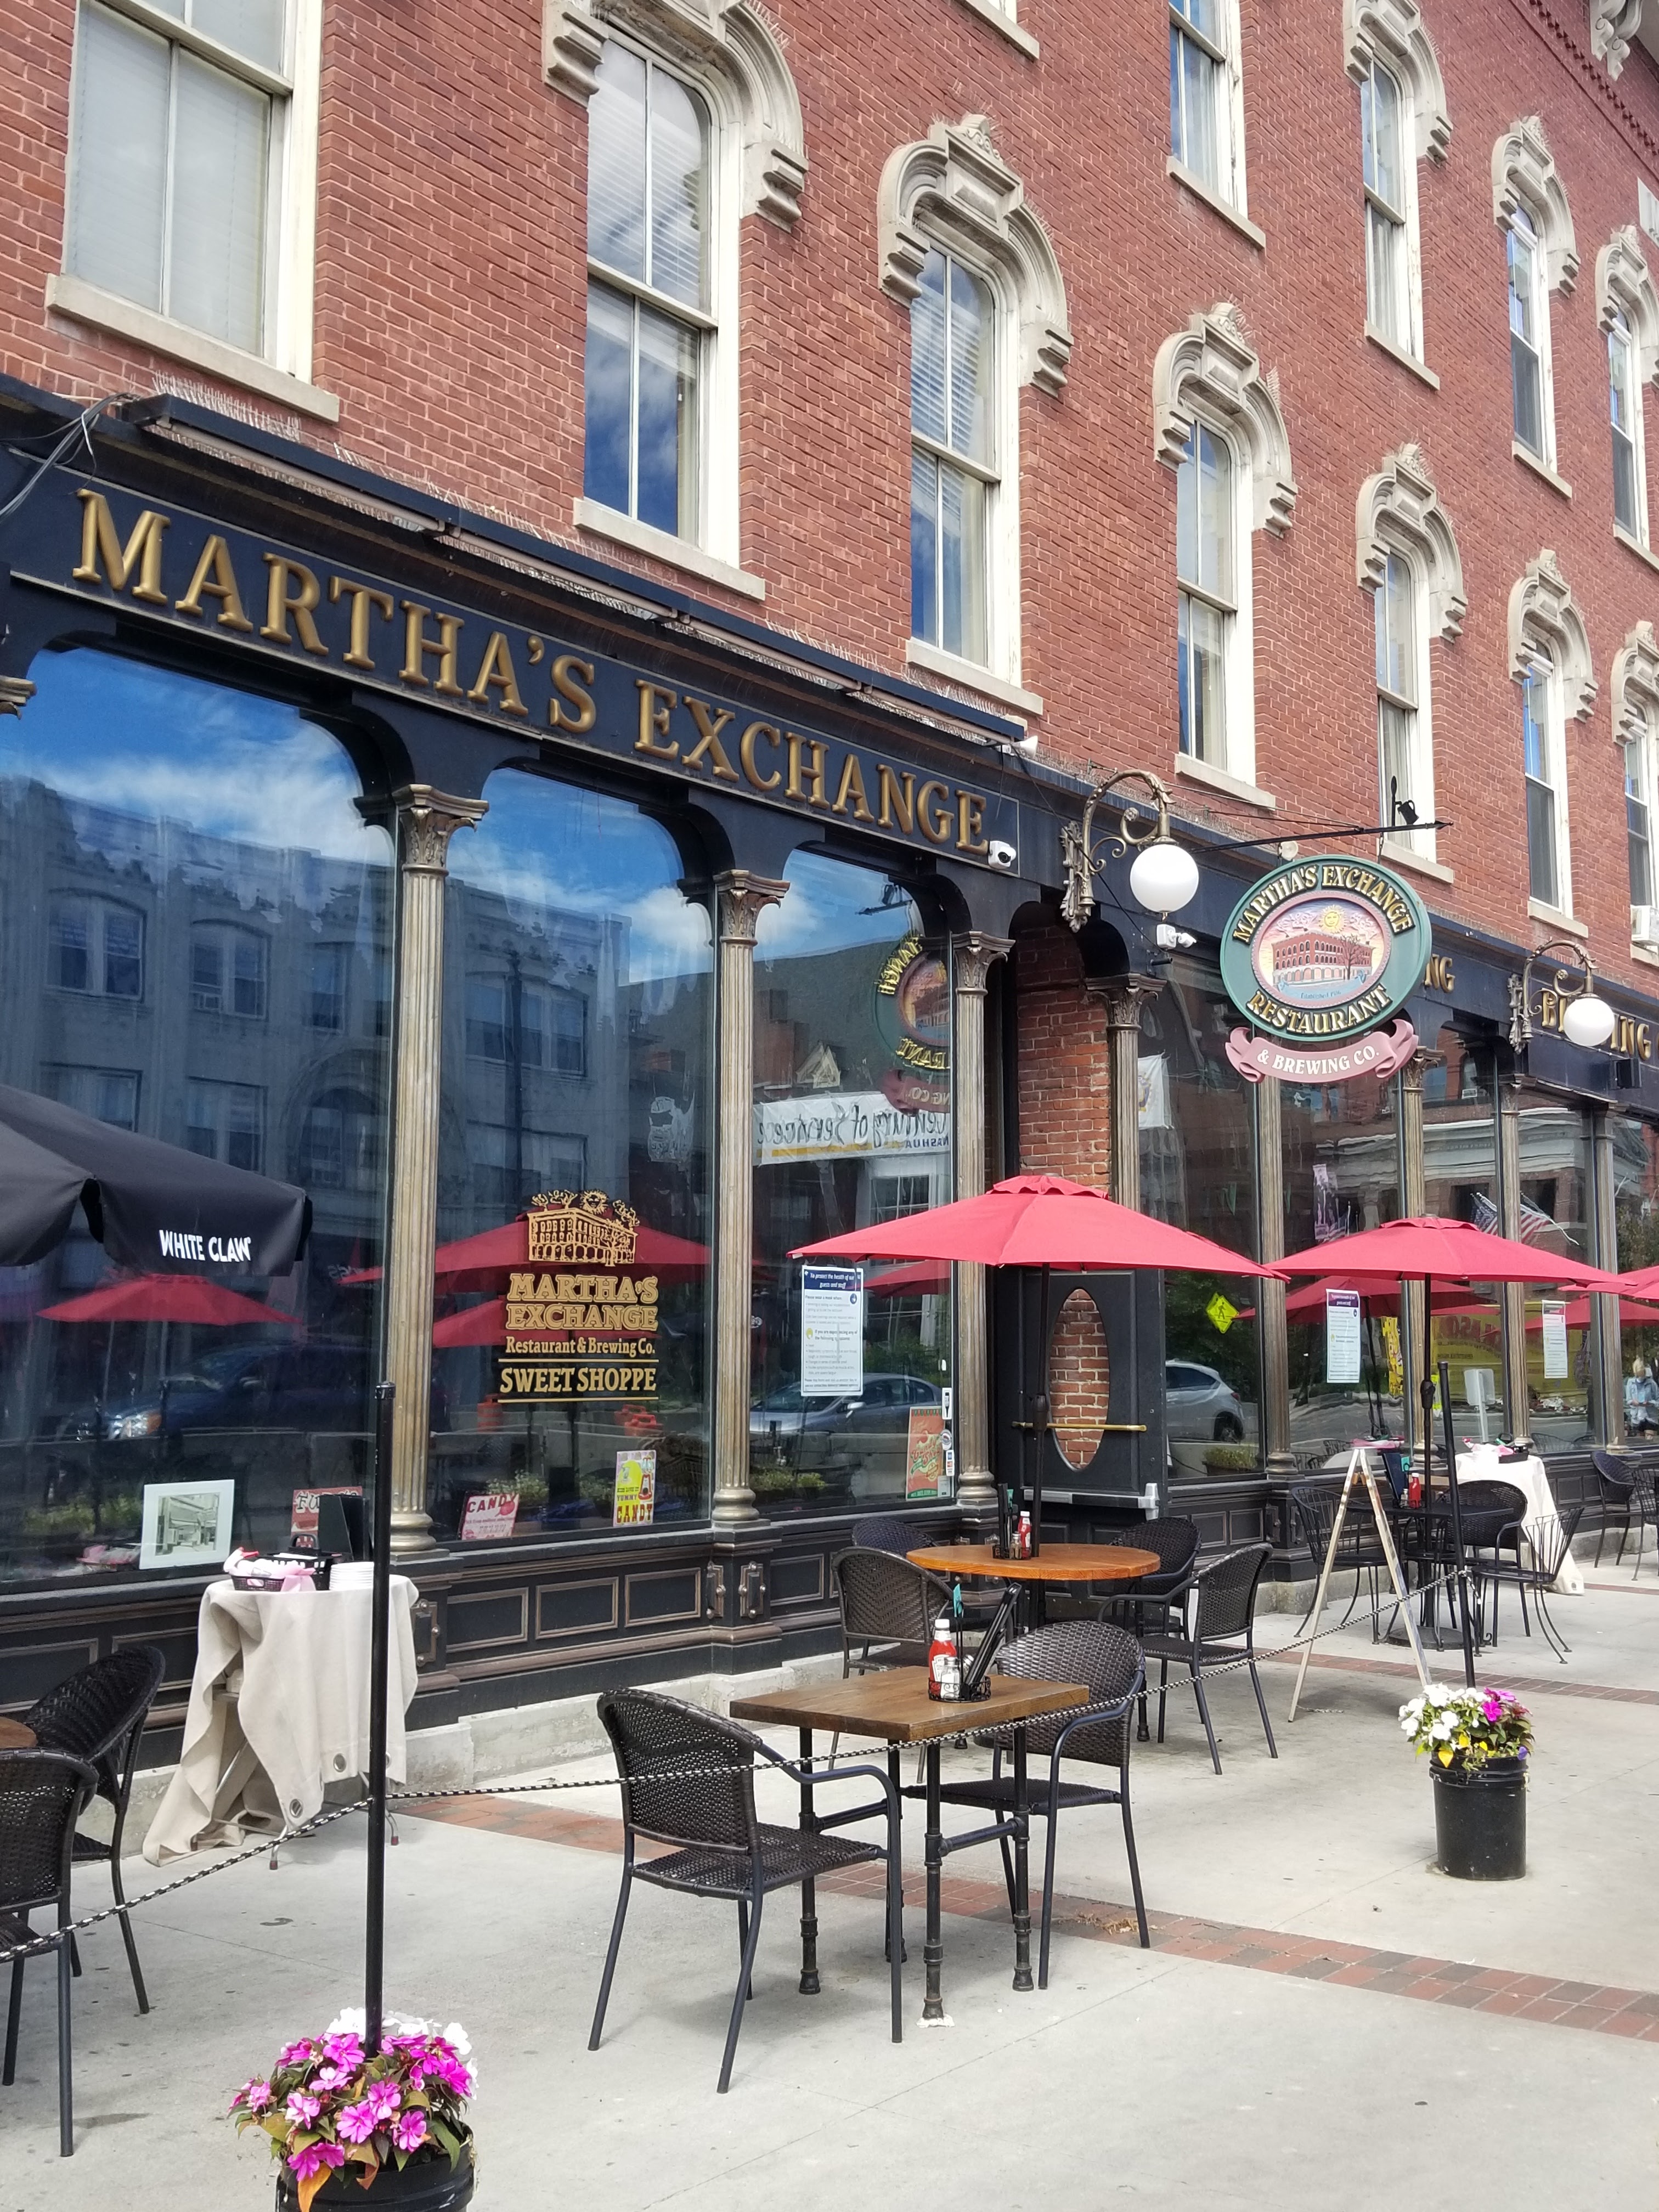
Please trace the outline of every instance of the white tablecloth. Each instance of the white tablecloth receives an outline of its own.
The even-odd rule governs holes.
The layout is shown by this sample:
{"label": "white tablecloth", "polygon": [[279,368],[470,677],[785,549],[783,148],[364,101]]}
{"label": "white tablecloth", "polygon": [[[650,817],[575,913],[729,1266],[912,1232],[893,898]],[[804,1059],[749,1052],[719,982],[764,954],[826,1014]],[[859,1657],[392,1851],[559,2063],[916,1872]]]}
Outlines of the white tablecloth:
{"label": "white tablecloth", "polygon": [[[1523,1528],[1529,1539],[1540,1539],[1544,1524],[1558,1522],[1558,1510],[1542,1459],[1534,1455],[1522,1462],[1503,1462],[1498,1445],[1471,1444],[1458,1452],[1456,1464],[1460,1484],[1474,1480],[1496,1480],[1510,1484],[1524,1492],[1528,1505]],[[1552,1588],[1559,1594],[1578,1595],[1584,1590],[1583,1576],[1571,1552],[1565,1558]]]}
{"label": "white tablecloth", "polygon": [[[283,1592],[240,1592],[226,1578],[204,1593],[198,1620],[198,1650],[179,1763],[146,1837],[143,1854],[154,1865],[208,1846],[238,1844],[248,1832],[275,1836],[308,1820],[321,1808],[325,1784],[368,1773],[373,1595],[366,1568],[335,1570],[350,1579],[342,1587]],[[391,1637],[387,1731],[388,1774],[399,1782],[405,1777],[404,1717],[417,1685],[410,1614],[417,1594],[411,1580],[394,1574],[391,1578]]]}

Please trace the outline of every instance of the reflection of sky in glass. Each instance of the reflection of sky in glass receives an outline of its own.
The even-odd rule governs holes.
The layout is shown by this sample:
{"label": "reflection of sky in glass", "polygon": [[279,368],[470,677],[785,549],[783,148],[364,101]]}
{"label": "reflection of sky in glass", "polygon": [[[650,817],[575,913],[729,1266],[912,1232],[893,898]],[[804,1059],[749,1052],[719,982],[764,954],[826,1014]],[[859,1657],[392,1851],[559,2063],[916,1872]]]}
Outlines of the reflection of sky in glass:
{"label": "reflection of sky in glass", "polygon": [[785,872],[791,890],[782,901],[763,910],[757,925],[757,957],[764,961],[809,953],[826,953],[872,944],[897,944],[911,929],[921,930],[921,919],[912,902],[889,887],[889,879],[881,872],[804,850],[792,854]]}
{"label": "reflection of sky in glass", "polygon": [[[94,650],[38,654],[29,671],[37,691],[21,719],[0,718],[0,779],[40,781],[70,799],[118,815],[181,823],[199,835],[264,848],[297,849],[362,862],[390,857],[385,832],[362,824],[352,803],[362,786],[339,742],[289,705]],[[101,823],[93,816],[76,826],[82,843],[100,849],[114,839],[110,857],[118,865],[132,857],[116,823]]]}
{"label": "reflection of sky in glass", "polygon": [[491,810],[475,830],[457,835],[448,848],[451,876],[480,890],[500,896],[524,923],[561,910],[596,917],[621,917],[627,921],[628,984],[646,983],[708,972],[712,966],[711,933],[707,909],[684,897],[677,887],[686,869],[668,831],[625,801],[508,769],[492,775],[484,789]]}

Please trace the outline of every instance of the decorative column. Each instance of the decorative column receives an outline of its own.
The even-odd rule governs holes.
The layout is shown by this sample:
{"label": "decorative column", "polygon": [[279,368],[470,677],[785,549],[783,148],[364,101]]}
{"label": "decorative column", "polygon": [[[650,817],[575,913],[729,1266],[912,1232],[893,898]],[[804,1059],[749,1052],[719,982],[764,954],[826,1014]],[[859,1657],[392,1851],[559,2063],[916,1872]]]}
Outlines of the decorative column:
{"label": "decorative column", "polygon": [[[951,939],[953,1005],[953,1123],[956,1199],[980,1196],[986,1188],[986,1005],[989,969],[1012,950],[1012,941],[971,930]],[[975,1263],[958,1263],[956,1269],[955,1436],[957,1472],[957,1500],[969,1510],[994,1510],[995,1496],[989,1462],[989,1392],[985,1268]]]}
{"label": "decorative column", "polygon": [[[1400,1152],[1401,1205],[1405,1217],[1420,1217],[1426,1211],[1426,1182],[1424,1148],[1423,1094],[1425,1076],[1430,1066],[1442,1064],[1443,1055],[1419,1049],[1400,1073]],[[1404,1427],[1407,1442],[1416,1449],[1416,1429],[1420,1419],[1419,1385],[1430,1354],[1429,1322],[1420,1280],[1405,1283]]]}
{"label": "decorative column", "polygon": [[[1625,1443],[1622,1349],[1618,1295],[1605,1292],[1596,1294],[1599,1324],[1595,1333],[1602,1396],[1605,1442],[1616,1449]],[[1618,1272],[1616,1190],[1613,1143],[1613,1116],[1600,1111],[1592,1119],[1593,1188],[1596,1237],[1594,1264]]]}
{"label": "decorative column", "polygon": [[1110,1195],[1116,1202],[1138,1210],[1139,1196],[1139,1048],[1142,1010],[1164,988],[1160,980],[1133,975],[1088,980],[1087,991],[1103,1003],[1108,1025],[1109,1109]]}
{"label": "decorative column", "polygon": [[[1521,1107],[1519,1079],[1510,1073],[1498,1078],[1498,1232],[1505,1237],[1518,1239],[1521,1234]],[[1517,1444],[1530,1444],[1524,1284],[1512,1283],[1501,1285],[1504,1317],[1505,1410],[1511,1440]]]}
{"label": "decorative column", "polygon": [[24,708],[34,694],[37,687],[31,680],[20,676],[0,675],[0,714],[21,717]]}
{"label": "decorative column", "polygon": [[749,1477],[749,1428],[752,1303],[753,1047],[753,960],[757,920],[763,908],[785,896],[789,885],[737,868],[716,878],[719,932],[716,1162],[716,1255],[713,1520],[718,1527],[745,1522],[758,1517]]}
{"label": "decorative column", "polygon": [[396,1389],[393,1430],[392,1544],[395,1554],[433,1549],[430,1517],[426,1510],[441,1071],[445,885],[448,842],[456,830],[474,826],[488,811],[485,801],[447,796],[425,785],[410,785],[393,793],[399,874],[391,1215],[386,1269],[386,1371]]}
{"label": "decorative column", "polygon": [[[1255,1282],[1261,1381],[1261,1443],[1264,1467],[1270,1476],[1282,1480],[1295,1471],[1289,1440],[1290,1421],[1286,1287],[1281,1279],[1263,1278]],[[1285,1256],[1285,1227],[1281,1088],[1269,1077],[1255,1085],[1259,1260],[1268,1264]]]}

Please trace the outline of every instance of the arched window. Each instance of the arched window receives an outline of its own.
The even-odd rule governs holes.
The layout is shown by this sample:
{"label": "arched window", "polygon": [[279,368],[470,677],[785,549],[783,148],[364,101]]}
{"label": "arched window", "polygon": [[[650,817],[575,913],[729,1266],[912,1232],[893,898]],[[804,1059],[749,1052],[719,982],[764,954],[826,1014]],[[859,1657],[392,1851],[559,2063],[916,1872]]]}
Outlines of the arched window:
{"label": "arched window", "polygon": [[1170,0],[1170,157],[1176,174],[1206,195],[1244,215],[1245,206],[1242,118],[1239,15],[1237,0]]}
{"label": "arched window", "polygon": [[912,501],[911,551],[913,635],[945,652],[982,664],[989,659],[988,570],[993,515],[999,487],[996,427],[995,303],[988,284],[953,257],[934,249],[923,264],[911,313]]}
{"label": "arched window", "polygon": [[1598,253],[1595,275],[1598,318],[1607,337],[1615,528],[1644,551],[1650,538],[1645,454],[1644,390],[1659,374],[1659,304],[1636,226],[1628,224],[1617,230]]}
{"label": "arched window", "polygon": [[1659,650],[1651,623],[1641,622],[1633,626],[1613,659],[1610,690],[1613,738],[1620,750],[1626,803],[1632,941],[1647,950],[1659,949],[1659,854],[1655,851],[1656,810],[1659,799]]}
{"label": "arched window", "polygon": [[1237,611],[1235,467],[1231,445],[1206,424],[1195,422],[1177,471],[1176,543],[1177,547],[1179,747],[1182,754],[1225,769],[1229,760],[1227,696],[1230,653]]}
{"label": "arched window", "polygon": [[1584,622],[1553,551],[1544,550],[1512,587],[1508,610],[1510,673],[1522,688],[1522,732],[1531,910],[1535,918],[1554,922],[1572,915],[1572,872],[1570,841],[1565,725],[1569,719],[1585,719],[1592,711],[1597,693]]}
{"label": "arched window", "polygon": [[1443,81],[1416,0],[1344,0],[1346,72],[1359,88],[1367,270],[1367,335],[1387,349],[1420,366],[1424,355],[1417,168],[1424,157],[1443,161],[1450,133]]}
{"label": "arched window", "polygon": [[1495,143],[1492,159],[1494,216],[1505,235],[1514,438],[1521,457],[1534,461],[1553,477],[1555,459],[1549,296],[1553,290],[1571,291],[1579,263],[1570,210],[1541,124],[1534,115],[1522,119]]}

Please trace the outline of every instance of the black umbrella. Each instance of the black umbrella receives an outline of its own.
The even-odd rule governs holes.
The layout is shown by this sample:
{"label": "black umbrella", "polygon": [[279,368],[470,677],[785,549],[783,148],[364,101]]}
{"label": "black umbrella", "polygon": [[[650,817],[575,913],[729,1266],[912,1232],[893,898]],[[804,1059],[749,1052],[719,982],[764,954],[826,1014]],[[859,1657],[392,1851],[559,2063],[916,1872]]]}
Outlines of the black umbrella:
{"label": "black umbrella", "polygon": [[123,1130],[33,1093],[0,1085],[0,1265],[21,1265],[39,1258],[64,1236],[78,1198],[90,1229],[115,1261],[154,1272],[271,1275],[287,1273],[303,1250],[311,1226],[311,1202],[299,1188],[210,1159],[174,1146]]}

